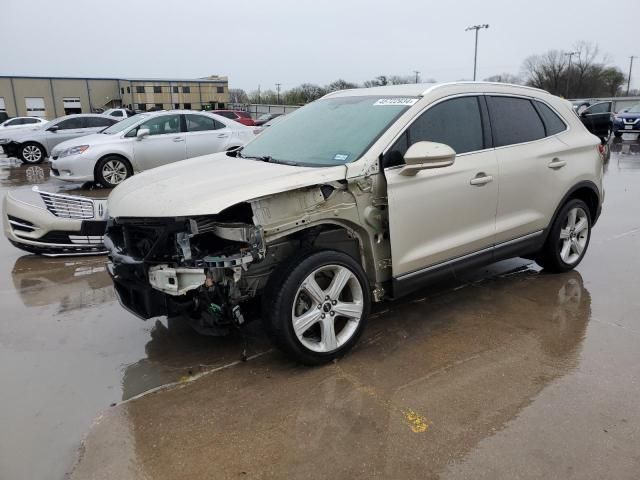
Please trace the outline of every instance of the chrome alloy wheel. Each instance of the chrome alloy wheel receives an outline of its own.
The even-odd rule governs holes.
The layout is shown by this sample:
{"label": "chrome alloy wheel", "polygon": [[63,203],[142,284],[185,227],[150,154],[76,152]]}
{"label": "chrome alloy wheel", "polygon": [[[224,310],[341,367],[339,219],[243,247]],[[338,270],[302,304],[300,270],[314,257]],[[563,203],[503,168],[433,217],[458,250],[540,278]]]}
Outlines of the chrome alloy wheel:
{"label": "chrome alloy wheel", "polygon": [[26,145],[23,150],[22,153],[25,160],[30,163],[37,163],[42,157],[42,152],[40,148],[34,145]]}
{"label": "chrome alloy wheel", "polygon": [[123,162],[119,160],[114,159],[108,161],[103,165],[102,170],[102,174],[103,178],[111,184],[116,185],[122,182],[127,176],[127,170],[126,166]]}
{"label": "chrome alloy wheel", "polygon": [[309,350],[320,353],[327,353],[335,351],[350,340],[356,331],[362,316],[364,307],[362,286],[355,275],[349,268],[339,265],[327,265],[314,270],[302,283],[295,294],[292,310],[292,323],[295,334],[299,341]]}
{"label": "chrome alloy wheel", "polygon": [[560,256],[563,262],[569,265],[577,263],[586,247],[589,236],[589,222],[587,214],[582,208],[577,207],[570,210],[560,231]]}

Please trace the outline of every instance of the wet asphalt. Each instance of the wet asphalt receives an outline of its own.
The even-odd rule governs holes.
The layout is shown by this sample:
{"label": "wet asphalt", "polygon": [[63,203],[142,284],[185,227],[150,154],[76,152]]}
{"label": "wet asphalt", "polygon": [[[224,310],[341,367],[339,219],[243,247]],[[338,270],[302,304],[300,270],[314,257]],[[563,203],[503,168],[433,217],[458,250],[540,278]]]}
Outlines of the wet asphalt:
{"label": "wet asphalt", "polygon": [[[161,319],[142,322],[119,307],[101,257],[47,258],[28,255],[12,247],[3,236],[0,240],[0,479],[339,478],[446,479],[487,478],[633,479],[640,473],[640,237],[640,143],[628,139],[612,145],[613,156],[606,167],[606,198],[602,217],[594,229],[588,253],[576,271],[559,275],[547,274],[531,261],[514,259],[469,273],[466,277],[425,289],[409,298],[376,306],[362,341],[346,358],[321,368],[302,368],[271,349],[258,322],[249,326],[245,339],[251,359],[240,362],[244,339],[237,335],[225,338],[202,337],[178,322]],[[0,157],[0,195],[13,188],[41,187],[103,197],[107,192],[66,185],[49,178],[48,165],[28,166]]]}

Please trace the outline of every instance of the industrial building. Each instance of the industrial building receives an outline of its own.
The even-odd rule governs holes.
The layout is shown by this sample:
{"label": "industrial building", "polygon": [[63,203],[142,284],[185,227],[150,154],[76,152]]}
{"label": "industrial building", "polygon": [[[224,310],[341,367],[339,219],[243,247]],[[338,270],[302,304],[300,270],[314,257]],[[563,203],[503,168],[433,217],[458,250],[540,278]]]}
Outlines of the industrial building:
{"label": "industrial building", "polygon": [[127,79],[107,78],[41,77],[29,76],[0,76],[0,112],[5,112],[10,116],[34,116],[51,119],[67,114],[97,112],[110,108],[123,106],[136,110],[146,111],[152,109],[183,109],[206,110],[224,108],[229,101],[228,78],[219,76],[194,79],[156,79],[134,78]]}

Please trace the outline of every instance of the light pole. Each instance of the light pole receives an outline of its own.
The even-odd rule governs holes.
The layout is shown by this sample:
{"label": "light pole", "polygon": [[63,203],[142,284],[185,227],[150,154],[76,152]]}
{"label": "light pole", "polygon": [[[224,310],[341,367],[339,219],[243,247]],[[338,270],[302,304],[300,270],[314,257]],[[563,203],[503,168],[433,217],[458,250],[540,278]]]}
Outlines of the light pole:
{"label": "light pole", "polygon": [[630,87],[630,83],[632,71],[633,64],[634,58],[638,58],[635,56],[630,56],[630,64],[628,77],[626,94],[627,96],[629,95]]}
{"label": "light pole", "polygon": [[473,80],[476,81],[477,65],[478,42],[478,33],[480,29],[488,29],[490,24],[483,24],[471,26],[466,28],[465,31],[475,30],[475,42],[474,65],[474,69]]}
{"label": "light pole", "polygon": [[279,106],[280,102],[280,93],[281,83],[276,83],[277,97],[277,103]]}
{"label": "light pole", "polygon": [[420,72],[416,70],[412,71],[415,73],[415,82],[416,84],[419,83],[419,76]]}
{"label": "light pole", "polygon": [[568,52],[564,53],[564,55],[569,57],[568,69],[567,74],[567,80],[566,93],[565,98],[569,98],[569,93],[571,72],[572,60],[573,56],[579,54],[579,52],[575,51],[571,51],[573,52]]}

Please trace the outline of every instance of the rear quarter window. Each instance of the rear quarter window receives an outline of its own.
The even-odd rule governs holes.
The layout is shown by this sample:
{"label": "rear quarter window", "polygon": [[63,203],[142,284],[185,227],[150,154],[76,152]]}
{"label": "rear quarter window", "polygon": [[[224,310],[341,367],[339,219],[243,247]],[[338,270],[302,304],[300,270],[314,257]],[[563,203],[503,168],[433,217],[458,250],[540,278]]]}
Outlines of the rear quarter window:
{"label": "rear quarter window", "polygon": [[488,98],[489,102],[491,121],[495,145],[497,147],[529,142],[541,139],[546,136],[545,129],[540,116],[529,99],[524,98],[501,96],[492,96]]}
{"label": "rear quarter window", "polygon": [[550,108],[545,104],[539,101],[535,101],[535,105],[543,121],[545,128],[547,136],[555,135],[566,130],[567,127],[563,120]]}

